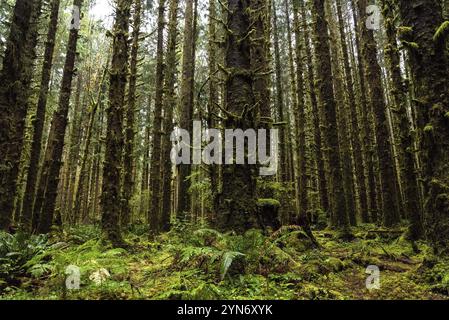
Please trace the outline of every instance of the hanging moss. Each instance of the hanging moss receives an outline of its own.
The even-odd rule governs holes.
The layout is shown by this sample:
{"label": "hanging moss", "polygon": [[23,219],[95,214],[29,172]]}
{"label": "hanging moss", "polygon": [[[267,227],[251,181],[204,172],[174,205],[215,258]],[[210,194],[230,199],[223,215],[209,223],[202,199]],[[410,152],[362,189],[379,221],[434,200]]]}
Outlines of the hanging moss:
{"label": "hanging moss", "polygon": [[424,132],[432,132],[434,129],[432,125],[431,124],[427,124],[424,128]]}
{"label": "hanging moss", "polygon": [[434,42],[444,41],[447,37],[449,34],[449,21],[444,21],[436,31],[433,37]]}
{"label": "hanging moss", "polygon": [[410,50],[417,50],[419,49],[419,45],[416,42],[402,41],[402,45],[406,48]]}
{"label": "hanging moss", "polygon": [[398,27],[397,31],[399,36],[401,36],[412,33],[413,32],[413,28],[411,27],[405,26],[402,26]]}

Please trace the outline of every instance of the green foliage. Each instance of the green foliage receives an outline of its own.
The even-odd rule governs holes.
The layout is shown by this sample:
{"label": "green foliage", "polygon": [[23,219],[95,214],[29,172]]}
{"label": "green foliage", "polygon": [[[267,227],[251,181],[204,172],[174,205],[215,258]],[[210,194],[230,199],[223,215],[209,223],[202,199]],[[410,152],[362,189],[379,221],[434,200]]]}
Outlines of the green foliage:
{"label": "green foliage", "polygon": [[418,50],[420,45],[415,42],[411,42],[403,40],[402,42],[401,42],[404,47],[410,50]]}
{"label": "green foliage", "polygon": [[280,202],[278,200],[269,198],[264,198],[262,199],[258,199],[257,204],[259,206],[263,206],[280,207]]}
{"label": "green foliage", "polygon": [[433,131],[434,128],[433,127],[431,124],[427,124],[424,128],[423,131],[428,133]]}
{"label": "green foliage", "polygon": [[[94,226],[73,228],[51,238],[33,237],[27,240],[18,235],[1,234],[1,258],[9,260],[9,278],[0,277],[1,299],[237,299],[337,299],[368,298],[397,299],[431,297],[445,298],[448,293],[449,271],[447,261],[430,255],[431,249],[422,243],[418,243],[419,253],[404,239],[387,237],[369,231],[378,228],[374,225],[364,225],[354,230],[355,240],[348,242],[342,241],[334,231],[328,230],[314,232],[322,248],[316,249],[298,226],[286,226],[271,234],[265,234],[259,230],[250,230],[243,234],[223,233],[207,227],[197,228],[193,223],[177,223],[170,232],[160,235],[153,241],[148,240],[140,227],[132,226],[125,237],[130,244],[130,249],[113,248],[103,241]],[[377,292],[368,292],[364,286],[366,278],[365,267],[371,264],[378,265],[381,270],[382,288]],[[81,274],[80,290],[65,290],[65,271],[68,265],[78,266]],[[93,278],[102,270],[108,274],[99,282]],[[25,258],[15,260],[19,255]],[[10,252],[19,254],[6,255]]]}
{"label": "green foliage", "polygon": [[221,280],[224,280],[225,277],[227,272],[228,272],[229,268],[234,260],[235,259],[238,257],[242,257],[245,255],[239,252],[229,251],[228,251],[223,254],[220,269],[220,274]]}
{"label": "green foliage", "polygon": [[0,287],[9,283],[14,283],[18,277],[28,274],[35,276],[40,276],[49,271],[50,267],[42,261],[44,250],[49,248],[48,240],[45,235],[31,236],[31,237],[21,232],[19,232],[13,235],[0,231]]}
{"label": "green foliage", "polygon": [[436,31],[433,37],[434,42],[438,42],[443,41],[446,39],[449,34],[449,21],[444,21],[439,27]]}
{"label": "green foliage", "polygon": [[413,28],[412,27],[404,26],[399,26],[397,29],[398,34],[400,37],[411,33],[413,32]]}

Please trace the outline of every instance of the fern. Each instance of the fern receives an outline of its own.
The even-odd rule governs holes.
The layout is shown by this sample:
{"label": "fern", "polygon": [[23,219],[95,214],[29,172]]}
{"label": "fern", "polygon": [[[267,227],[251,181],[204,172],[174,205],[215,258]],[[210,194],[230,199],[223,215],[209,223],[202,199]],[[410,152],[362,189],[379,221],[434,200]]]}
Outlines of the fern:
{"label": "fern", "polygon": [[233,251],[228,251],[223,253],[220,270],[221,281],[222,279],[223,281],[233,261],[238,257],[245,256],[244,254],[239,252]]}

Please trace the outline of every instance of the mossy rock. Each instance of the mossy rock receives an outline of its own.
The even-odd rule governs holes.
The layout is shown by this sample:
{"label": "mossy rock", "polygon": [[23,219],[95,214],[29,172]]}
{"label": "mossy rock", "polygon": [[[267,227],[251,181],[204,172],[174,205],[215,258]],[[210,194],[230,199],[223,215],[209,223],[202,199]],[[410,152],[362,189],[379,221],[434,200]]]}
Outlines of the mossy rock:
{"label": "mossy rock", "polygon": [[334,272],[339,272],[343,270],[344,270],[345,266],[344,262],[337,258],[333,257],[329,257],[329,258],[325,260],[325,265],[329,268]]}
{"label": "mossy rock", "polygon": [[264,229],[269,227],[275,230],[280,227],[279,214],[280,203],[278,200],[270,198],[263,198],[257,200],[257,209],[259,218],[259,222]]}
{"label": "mossy rock", "polygon": [[333,290],[329,290],[325,288],[320,287],[310,284],[305,284],[302,289],[301,292],[307,299],[316,300],[327,300],[331,299],[336,300],[340,300],[344,299],[344,296],[337,292]]}
{"label": "mossy rock", "polygon": [[305,264],[300,266],[297,271],[301,277],[302,278],[308,281],[314,280],[318,278],[322,275],[322,267],[319,262],[309,262]]}
{"label": "mossy rock", "polygon": [[260,207],[267,207],[278,208],[280,207],[280,203],[278,200],[270,198],[262,198],[257,200],[257,206]]}

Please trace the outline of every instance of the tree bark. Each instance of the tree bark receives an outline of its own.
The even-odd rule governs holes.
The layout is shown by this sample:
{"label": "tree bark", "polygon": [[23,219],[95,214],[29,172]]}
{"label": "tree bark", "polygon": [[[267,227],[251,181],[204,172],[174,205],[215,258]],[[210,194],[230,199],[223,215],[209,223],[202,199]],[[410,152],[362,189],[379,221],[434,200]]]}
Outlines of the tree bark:
{"label": "tree bark", "polygon": [[312,53],[310,39],[310,31],[307,23],[305,6],[303,2],[301,2],[301,13],[303,17],[302,21],[303,21],[302,25],[304,34],[305,49],[307,72],[307,82],[312,114],[314,146],[313,147],[317,163],[318,175],[318,181],[319,187],[321,208],[327,213],[328,213],[330,209],[328,193],[328,187],[326,179],[325,160],[326,162],[325,156],[323,152],[322,133],[320,122],[320,118],[323,118],[323,110],[318,109],[318,104],[315,86],[315,79]]}
{"label": "tree bark", "polygon": [[[395,177],[394,173],[392,152],[387,120],[387,112],[382,83],[381,78],[381,70],[377,58],[377,51],[373,33],[362,25],[361,29],[362,49],[362,58],[364,62],[366,76],[369,80],[369,96],[373,109],[374,114],[377,152],[379,160],[380,180],[380,188],[382,203],[383,224],[387,227],[391,227],[399,223],[400,219],[395,193]],[[367,0],[358,0],[358,8],[359,18],[364,22],[368,17],[366,13],[367,4]]]}
{"label": "tree bark", "polygon": [[[194,14],[193,10],[194,4],[194,0],[187,0],[186,3],[185,22],[184,27],[184,37],[182,63],[182,69],[180,99],[181,116],[180,123],[180,127],[186,130],[192,134],[193,124],[193,83],[194,61]],[[178,217],[181,221],[185,220],[189,220],[190,214],[190,194],[189,190],[191,184],[190,180],[191,168],[191,164],[180,164],[178,167],[178,179],[179,183],[178,188],[178,199],[177,210]]]}
{"label": "tree bark", "polygon": [[325,17],[324,4],[324,0],[313,0],[313,7],[315,15],[315,23],[314,27],[315,39],[315,50],[317,65],[317,89],[320,105],[323,110],[326,124],[325,129],[325,137],[327,142],[330,173],[331,216],[335,216],[334,222],[334,226],[346,232],[349,226],[348,216],[346,210],[344,190],[341,184],[342,179],[341,166],[341,162],[339,146],[339,138],[337,124],[337,110],[332,81],[332,79],[328,76],[332,74],[329,39],[327,23]]}
{"label": "tree bark", "polygon": [[148,212],[149,228],[150,236],[158,233],[160,211],[161,205],[161,159],[162,119],[163,93],[164,69],[163,45],[165,21],[164,17],[166,0],[159,0],[158,17],[156,64],[156,84],[155,101],[153,122],[152,135],[153,140],[152,145],[150,164],[150,176],[151,198],[150,207]]}
{"label": "tree bark", "polygon": [[[34,208],[33,215],[38,214],[40,218],[37,230],[40,233],[48,233],[52,224],[58,185],[59,181],[59,173],[62,163],[62,155],[69,108],[70,102],[72,80],[75,72],[74,68],[76,56],[76,51],[79,31],[76,27],[70,30],[64,67],[59,98],[58,107],[54,114],[50,130],[47,146],[45,153],[38,190],[38,195],[44,199],[41,208]],[[81,9],[82,0],[74,0],[73,5]]]}
{"label": "tree bark", "polygon": [[133,22],[132,43],[130,61],[130,71],[128,93],[128,98],[126,112],[125,139],[123,183],[123,205],[121,213],[121,223],[124,227],[128,226],[131,221],[132,208],[130,203],[133,193],[134,187],[133,172],[134,166],[133,164],[135,136],[135,117],[136,99],[137,69],[140,31],[141,18],[142,0],[135,0]]}
{"label": "tree bark", "polygon": [[[253,78],[251,74],[252,67],[250,50],[251,44],[248,35],[250,23],[249,1],[243,0],[228,0],[227,7],[225,58],[226,77],[225,82],[225,108],[227,116],[223,124],[225,129],[241,128],[243,130],[250,128],[257,128],[257,111],[255,107],[255,97],[253,91]],[[244,165],[228,164],[223,165],[223,188],[218,219],[218,227],[224,230],[233,230],[237,232],[241,232],[258,225],[256,215],[256,172],[257,166],[247,164],[247,157]]]}
{"label": "tree bark", "polygon": [[425,223],[426,235],[436,249],[446,251],[449,247],[449,125],[449,85],[448,55],[446,47],[447,39],[448,22],[443,23],[443,18],[441,12],[441,3],[436,0],[417,1],[412,0],[407,2],[399,1],[399,7],[404,27],[409,27],[402,36],[403,43],[408,49],[415,99],[413,104],[417,111],[419,140],[425,195]]}
{"label": "tree bark", "polygon": [[164,135],[162,156],[163,162],[163,182],[161,222],[161,231],[168,231],[170,227],[171,207],[172,166],[172,164],[170,156],[172,144],[170,137],[174,127],[173,120],[174,110],[176,103],[175,87],[177,72],[177,58],[176,54],[177,40],[177,28],[178,18],[177,20],[179,1],[177,0],[170,0],[169,9],[168,42],[167,47],[166,60],[164,110]]}
{"label": "tree bark", "polygon": [[125,88],[127,83],[129,47],[128,42],[128,34],[130,15],[130,9],[132,4],[132,0],[117,0],[116,5],[116,14],[113,32],[112,57],[111,67],[109,71],[109,107],[106,112],[107,116],[107,130],[105,156],[103,172],[103,183],[101,200],[102,210],[101,226],[107,237],[115,247],[123,245],[123,240],[121,235],[120,220],[120,215],[122,204],[121,183],[122,152],[124,147],[123,126],[123,116],[125,97]]}
{"label": "tree bark", "polygon": [[24,195],[21,220],[24,230],[31,231],[32,223],[32,213],[37,180],[38,168],[42,146],[42,137],[45,118],[46,109],[53,58],[57,28],[60,3],[60,0],[53,0],[50,5],[50,17],[46,39],[43,64],[41,74],[39,94],[35,118],[33,124],[33,138],[30,155],[30,164],[28,170],[25,193]]}
{"label": "tree bark", "polygon": [[358,192],[360,203],[360,215],[363,222],[368,222],[369,220],[367,193],[365,181],[363,156],[360,138],[360,129],[357,114],[357,108],[355,94],[354,82],[349,61],[349,56],[346,36],[345,35],[344,23],[342,11],[342,0],[337,0],[337,11],[339,22],[339,26],[340,40],[342,48],[343,60],[343,65],[344,69],[348,103],[351,128],[352,155],[354,160],[355,174],[357,182]]}
{"label": "tree bark", "polygon": [[38,20],[41,9],[42,0],[16,0],[11,21],[10,32],[6,44],[3,61],[3,66],[0,72],[0,151],[1,155],[0,162],[0,229],[6,230],[10,226],[14,209],[14,200],[17,190],[17,184],[24,134],[26,116],[34,63],[38,32]]}

